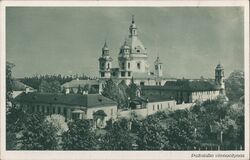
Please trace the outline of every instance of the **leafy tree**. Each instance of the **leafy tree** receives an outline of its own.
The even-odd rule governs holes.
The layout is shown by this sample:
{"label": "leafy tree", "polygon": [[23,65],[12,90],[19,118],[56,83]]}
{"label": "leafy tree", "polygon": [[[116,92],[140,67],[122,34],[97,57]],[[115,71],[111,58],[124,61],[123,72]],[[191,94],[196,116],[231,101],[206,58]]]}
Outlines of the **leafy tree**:
{"label": "leafy tree", "polygon": [[42,80],[40,85],[39,88],[39,92],[48,93],[60,93],[61,91],[61,87],[59,82],[58,81],[54,81],[48,82],[44,80]]}
{"label": "leafy tree", "polygon": [[148,116],[142,123],[139,129],[137,135],[138,135],[137,142],[139,151],[140,150],[163,150],[164,148],[168,148],[169,144],[168,137],[166,136],[164,127],[161,124],[160,126],[160,122],[158,118],[153,116]]}
{"label": "leafy tree", "polygon": [[12,101],[13,84],[12,69],[15,65],[13,63],[7,62],[6,63],[6,104],[7,110],[11,107]]}
{"label": "leafy tree", "polygon": [[45,122],[44,120],[44,116],[39,114],[33,114],[35,113],[31,114],[26,114],[26,119],[25,117],[24,122],[23,129],[19,132],[18,133],[18,139],[21,146],[20,149],[25,150],[52,150],[57,149],[58,144],[57,140],[56,136],[57,138],[56,132],[57,134],[56,128],[50,124]]}
{"label": "leafy tree", "polygon": [[126,97],[122,91],[115,82],[111,79],[110,79],[108,80],[107,80],[104,86],[103,90],[102,95],[111,99],[117,102],[118,103],[118,107],[122,107],[126,106],[126,101],[127,101]]}
{"label": "leafy tree", "polygon": [[65,123],[65,119],[62,115],[55,114],[48,116],[46,116],[45,121],[45,123],[47,123],[48,125],[52,125],[56,130],[56,134],[59,136],[60,136],[65,132],[68,130],[68,126],[66,122]]}
{"label": "leafy tree", "polygon": [[108,150],[132,150],[133,148],[134,138],[130,132],[129,131],[128,125],[129,121],[126,119],[123,118],[119,120],[113,123],[114,124],[109,123],[110,126],[106,127],[108,128],[106,135],[105,135],[100,139],[101,143],[101,149]]}
{"label": "leafy tree", "polygon": [[114,83],[112,79],[108,79],[110,80],[107,80],[104,86],[102,93],[102,95],[111,99],[116,100],[118,97],[118,91],[119,93],[117,85]]}
{"label": "leafy tree", "polygon": [[[11,110],[15,109],[14,108],[13,99],[12,95],[13,91],[13,84],[12,69],[14,66],[14,64],[9,62],[6,62],[6,112],[7,110],[6,115],[6,148],[9,149],[14,149],[16,145],[17,142],[15,137],[14,130],[14,123],[12,123],[14,120],[15,119],[11,120],[9,114],[10,116]],[[11,118],[16,118],[14,117],[13,117]]]}
{"label": "leafy tree", "polygon": [[133,77],[130,84],[128,87],[126,93],[127,91],[128,98],[129,96],[131,100],[132,100],[137,97],[137,93],[139,89],[138,87],[134,82]]}
{"label": "leafy tree", "polygon": [[62,141],[63,139],[63,149],[70,150],[93,150],[97,146],[96,139],[95,135],[91,128],[90,123],[89,121],[85,120],[75,120],[77,121],[69,122],[69,125],[68,123],[69,130],[63,134]]}
{"label": "leafy tree", "polygon": [[226,78],[225,84],[226,94],[229,99],[229,100],[233,101],[237,101],[236,102],[240,100],[240,98],[244,96],[244,72],[242,71],[234,71],[234,73],[233,71],[227,79]]}

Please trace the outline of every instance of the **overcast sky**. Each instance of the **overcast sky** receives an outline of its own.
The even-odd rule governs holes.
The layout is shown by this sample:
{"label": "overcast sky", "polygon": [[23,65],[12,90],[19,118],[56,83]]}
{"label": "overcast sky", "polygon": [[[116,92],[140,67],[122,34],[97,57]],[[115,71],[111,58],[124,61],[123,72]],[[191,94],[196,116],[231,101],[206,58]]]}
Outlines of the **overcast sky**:
{"label": "overcast sky", "polygon": [[159,54],[164,66],[164,75],[180,78],[198,78],[202,76],[206,78],[210,78],[214,77],[214,69],[219,62],[224,66],[227,77],[234,70],[243,70],[244,66],[244,56],[243,9],[238,7],[223,7],[209,8],[200,7],[158,8],[140,8],[136,7],[124,8],[87,7],[75,8],[49,7],[40,8],[36,7],[25,8],[17,7],[7,8],[6,18],[7,40],[7,60],[16,65],[13,71],[14,77],[18,77],[31,76],[37,74],[61,74],[65,75],[78,73],[93,76],[98,76],[98,58],[101,54],[101,49],[106,39],[112,56],[114,60],[113,67],[117,66],[117,58],[119,50],[129,32],[128,28],[131,23],[131,15],[135,14],[135,22],[139,29],[139,37],[148,51],[148,62],[153,71],[153,62]]}

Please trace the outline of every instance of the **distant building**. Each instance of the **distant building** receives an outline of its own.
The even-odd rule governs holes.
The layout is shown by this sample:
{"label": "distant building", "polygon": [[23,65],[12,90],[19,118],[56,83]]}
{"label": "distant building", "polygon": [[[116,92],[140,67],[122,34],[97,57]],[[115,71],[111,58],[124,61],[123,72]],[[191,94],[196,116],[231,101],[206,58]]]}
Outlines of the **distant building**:
{"label": "distant building", "polygon": [[21,94],[21,93],[26,92],[26,93],[30,92],[34,92],[37,91],[33,88],[17,80],[13,80],[13,86],[12,91],[13,89],[12,97],[14,98]]}
{"label": "distant building", "polygon": [[93,126],[102,128],[106,125],[106,121],[110,119],[116,119],[117,115],[117,103],[110,99],[98,94],[88,94],[84,95],[78,94],[63,94],[41,93],[35,92],[33,93],[23,93],[16,97],[15,100],[19,105],[21,105],[24,110],[31,113],[35,113],[37,112],[48,115],[55,114],[60,114],[64,116],[67,121],[78,119],[90,119],[93,124]]}
{"label": "distant building", "polygon": [[170,98],[172,98],[176,100],[178,104],[183,103],[193,103],[198,100],[203,101],[216,99],[219,94],[219,90],[218,86],[206,81],[198,81],[180,80],[176,80],[178,81],[166,82],[164,86],[143,86],[142,89],[142,94],[145,96],[166,96]]}
{"label": "distant building", "polygon": [[99,81],[94,79],[82,80],[75,79],[77,80],[73,80],[69,82],[67,82],[62,85],[61,86],[62,91],[66,93],[66,94],[69,93],[76,93],[89,94],[87,93],[95,94],[99,92]]}
{"label": "distant building", "polygon": [[123,117],[130,118],[133,116],[137,116],[137,118],[142,119],[157,112],[162,111],[167,111],[165,110],[172,111],[182,109],[189,109],[192,105],[193,107],[194,103],[189,103],[177,104],[176,100],[168,98],[169,97],[159,96],[153,96],[145,98],[139,97],[138,97],[135,99],[130,101],[130,105],[129,109],[125,110],[120,109],[118,112],[118,117]]}

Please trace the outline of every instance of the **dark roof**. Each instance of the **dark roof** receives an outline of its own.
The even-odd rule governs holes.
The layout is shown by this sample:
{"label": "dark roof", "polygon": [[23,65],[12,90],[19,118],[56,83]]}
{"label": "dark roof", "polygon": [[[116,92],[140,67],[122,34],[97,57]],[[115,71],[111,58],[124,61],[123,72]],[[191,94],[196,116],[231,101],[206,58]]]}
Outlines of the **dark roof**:
{"label": "dark roof", "polygon": [[179,80],[175,81],[168,81],[163,85],[165,86],[142,86],[142,90],[152,89],[153,90],[159,90],[176,91],[210,91],[219,90],[219,87],[217,86],[213,83],[209,81],[196,81],[182,80]]}
{"label": "dark roof", "polygon": [[97,107],[113,105],[117,105],[118,104],[114,101],[101,95],[97,94],[88,94],[84,95],[78,94],[66,94],[56,93],[58,94],[52,93],[42,93],[35,92],[31,93],[23,93],[16,97],[15,100],[15,101],[19,102],[30,103],[36,103],[55,104],[74,105],[86,107]]}
{"label": "dark roof", "polygon": [[196,81],[182,80],[178,80],[176,81],[167,81],[164,85],[164,89],[173,90],[190,91],[204,91],[219,90],[218,86],[217,86],[214,84],[210,82],[206,81]]}
{"label": "dark roof", "polygon": [[86,84],[87,85],[91,85],[89,86],[95,85],[99,85],[99,84],[98,80],[72,80],[72,81],[64,83],[62,86],[62,87],[71,88],[76,88],[80,86],[80,87],[84,88]]}

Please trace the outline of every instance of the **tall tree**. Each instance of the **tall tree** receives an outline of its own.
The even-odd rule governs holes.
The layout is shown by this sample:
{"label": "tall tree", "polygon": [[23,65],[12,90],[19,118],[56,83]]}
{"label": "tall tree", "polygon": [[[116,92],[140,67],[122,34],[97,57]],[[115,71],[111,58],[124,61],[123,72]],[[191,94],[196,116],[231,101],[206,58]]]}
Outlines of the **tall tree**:
{"label": "tall tree", "polygon": [[237,101],[236,102],[240,100],[240,98],[244,96],[244,72],[242,71],[236,71],[232,72],[228,78],[227,78],[225,82],[226,94],[229,99],[229,100],[233,101]]}
{"label": "tall tree", "polygon": [[12,100],[13,84],[12,69],[15,65],[13,63],[7,62],[6,63],[6,103],[7,111],[11,106]]}
{"label": "tall tree", "polygon": [[129,131],[128,124],[129,126],[129,122],[128,120],[123,118],[117,121],[112,124],[109,124],[112,126],[106,127],[110,129],[108,129],[106,135],[104,135],[101,139],[101,149],[108,150],[132,150],[133,148],[134,138]]}
{"label": "tall tree", "polygon": [[43,80],[42,80],[40,85],[39,86],[39,92],[46,93],[60,93],[61,91],[61,87],[59,82],[55,80],[56,81],[47,82],[49,81]]}
{"label": "tall tree", "polygon": [[165,134],[165,130],[163,126],[161,125],[159,120],[157,117],[153,116],[148,116],[142,123],[142,124],[139,129],[137,135],[138,135],[137,142],[139,151],[140,150],[163,150],[163,149],[168,147],[169,143],[168,138]]}
{"label": "tall tree", "polygon": [[55,127],[50,124],[45,122],[44,120],[44,116],[39,114],[26,114],[26,117],[24,121],[23,129],[18,132],[18,139],[22,150],[53,150],[57,149],[58,145],[57,136],[57,131]]}
{"label": "tall tree", "polygon": [[69,122],[69,125],[68,123],[69,130],[63,134],[62,141],[63,139],[63,149],[68,150],[93,150],[97,146],[96,142],[96,138],[94,133],[91,128],[90,123],[89,121],[85,120],[75,120],[77,121]]}

